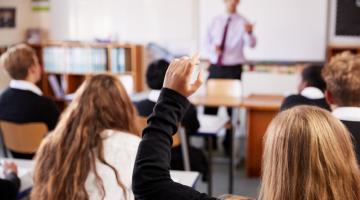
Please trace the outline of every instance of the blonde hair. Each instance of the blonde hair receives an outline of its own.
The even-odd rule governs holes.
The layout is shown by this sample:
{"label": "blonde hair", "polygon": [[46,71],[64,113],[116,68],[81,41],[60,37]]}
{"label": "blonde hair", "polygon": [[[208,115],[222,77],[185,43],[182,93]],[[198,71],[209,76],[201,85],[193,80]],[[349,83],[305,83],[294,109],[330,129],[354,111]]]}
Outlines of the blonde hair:
{"label": "blonde hair", "polygon": [[356,55],[349,52],[345,52],[338,55],[334,56],[328,64],[324,68],[322,73],[325,81],[327,84],[327,89],[332,95],[335,103],[339,106],[360,106],[360,55]]}
{"label": "blonde hair", "polygon": [[7,71],[11,78],[18,80],[25,80],[28,75],[28,69],[32,66],[36,64],[38,64],[38,59],[35,52],[30,46],[24,44],[20,44],[10,48],[2,55],[0,59],[1,67],[4,67]]}
{"label": "blonde hair", "polygon": [[103,143],[101,137],[102,132],[109,129],[128,132],[140,136],[139,130],[136,120],[137,113],[133,105],[124,88],[116,76],[105,74],[101,74],[93,77],[86,81],[82,87],[78,91],[74,100],[63,114],[59,123],[55,129],[42,143],[36,156],[36,164],[34,172],[34,185],[31,195],[32,199],[42,200],[52,199],[85,200],[90,199],[85,187],[85,183],[90,172],[94,172],[97,186],[103,199],[106,197],[104,185],[101,178],[96,169],[96,160],[112,169],[118,185],[122,188],[125,198],[127,192],[125,187],[121,181],[119,172],[109,163],[105,160]]}
{"label": "blonde hair", "polygon": [[319,108],[307,106],[299,106],[281,113],[272,121],[267,130],[265,137],[262,170],[262,181],[260,193],[260,199],[265,200],[331,200],[360,199],[360,178],[359,169],[356,160],[354,150],[349,133],[341,122],[333,117],[330,113]]}

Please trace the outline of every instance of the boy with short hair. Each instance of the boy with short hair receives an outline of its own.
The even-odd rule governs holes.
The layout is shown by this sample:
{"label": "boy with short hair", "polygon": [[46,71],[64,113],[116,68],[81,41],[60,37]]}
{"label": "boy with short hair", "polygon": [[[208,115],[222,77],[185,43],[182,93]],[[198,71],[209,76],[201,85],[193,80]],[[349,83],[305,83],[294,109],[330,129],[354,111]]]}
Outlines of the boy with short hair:
{"label": "boy with short hair", "polygon": [[333,57],[329,63],[323,70],[323,76],[325,81],[327,85],[326,96],[327,101],[332,105],[333,111],[334,116],[342,121],[348,129],[352,135],[357,155],[358,161],[360,160],[360,55],[356,55],[349,52],[346,52],[339,55]]}
{"label": "boy with short hair", "polygon": [[[2,94],[0,98],[0,120],[16,123],[21,123],[42,122],[46,124],[49,131],[55,128],[59,116],[59,112],[53,101],[43,96],[42,92],[36,83],[40,81],[42,72],[39,62],[34,50],[30,47],[24,44],[20,44],[10,48],[1,56],[0,60],[1,67],[4,67],[12,79],[9,86]],[[25,155],[12,152],[15,157],[28,158],[33,156],[31,155]]]}

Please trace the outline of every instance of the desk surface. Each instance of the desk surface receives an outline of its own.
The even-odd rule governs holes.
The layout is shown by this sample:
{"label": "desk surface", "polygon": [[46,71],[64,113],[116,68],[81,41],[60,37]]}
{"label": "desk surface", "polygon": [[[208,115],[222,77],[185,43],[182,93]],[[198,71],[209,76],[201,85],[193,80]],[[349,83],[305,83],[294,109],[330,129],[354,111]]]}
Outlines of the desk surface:
{"label": "desk surface", "polygon": [[171,177],[173,180],[174,181],[183,185],[189,186],[190,187],[194,187],[199,177],[199,172],[186,171],[182,171],[172,170],[170,172]]}
{"label": "desk surface", "polygon": [[244,98],[242,103],[242,107],[250,109],[263,110],[275,111],[279,110],[280,107],[284,99],[284,97],[283,96],[271,95],[261,95],[253,94],[255,95],[251,95],[248,97]]}
{"label": "desk surface", "polygon": [[217,107],[221,106],[230,107],[240,107],[242,103],[242,102],[241,98],[237,97],[226,97],[208,96],[194,96],[190,97],[190,100],[194,105],[199,106],[212,106]]}
{"label": "desk surface", "polygon": [[190,97],[190,101],[195,105],[200,106],[212,106],[217,107],[221,106],[230,107],[241,107],[253,109],[268,110],[277,110],[279,109],[284,98],[283,96],[273,95],[262,95],[254,94],[249,96],[242,99],[238,97],[228,97],[206,96],[194,96]]}

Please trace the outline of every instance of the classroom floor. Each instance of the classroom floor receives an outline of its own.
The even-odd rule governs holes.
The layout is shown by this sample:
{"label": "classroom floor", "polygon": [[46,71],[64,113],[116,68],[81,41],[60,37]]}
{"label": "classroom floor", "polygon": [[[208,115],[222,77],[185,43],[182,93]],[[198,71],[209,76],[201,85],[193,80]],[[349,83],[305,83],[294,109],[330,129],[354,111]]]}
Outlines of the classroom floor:
{"label": "classroom floor", "polygon": [[[240,165],[242,166],[235,168],[234,187],[234,194],[250,197],[256,199],[257,197],[260,184],[260,178],[250,178],[246,177],[244,165]],[[228,166],[227,161],[223,159],[221,155],[214,157],[213,168],[213,196],[217,197],[223,194],[228,194]],[[207,184],[199,180],[195,187],[199,192],[207,193]]]}

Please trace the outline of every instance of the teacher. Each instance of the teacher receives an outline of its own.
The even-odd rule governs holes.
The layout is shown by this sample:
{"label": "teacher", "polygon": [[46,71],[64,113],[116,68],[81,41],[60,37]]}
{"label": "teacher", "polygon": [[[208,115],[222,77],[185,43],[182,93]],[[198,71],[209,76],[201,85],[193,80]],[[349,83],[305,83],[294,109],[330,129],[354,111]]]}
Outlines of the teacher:
{"label": "teacher", "polygon": [[206,40],[206,47],[208,50],[211,64],[209,70],[209,79],[215,78],[236,79],[241,79],[242,65],[246,61],[244,53],[244,46],[256,47],[256,39],[253,33],[253,26],[248,20],[238,13],[237,8],[241,0],[224,0],[226,7],[226,13],[215,17],[209,27]]}
{"label": "teacher", "polygon": [[[241,80],[242,70],[242,64],[246,62],[244,51],[245,46],[256,47],[256,39],[253,33],[253,26],[248,20],[238,13],[237,9],[240,2],[240,0],[223,0],[226,7],[226,13],[220,15],[214,18],[208,30],[205,44],[209,54],[211,64],[209,68],[209,79],[237,79]],[[226,155],[231,156],[231,140],[232,128],[226,130],[225,138],[222,142]],[[217,107],[205,107],[204,113],[210,115],[217,115],[218,109]],[[217,150],[217,142],[216,137],[213,137],[213,148]],[[227,110],[229,116],[232,116],[232,111],[229,107]],[[208,145],[208,142],[204,143]]]}

